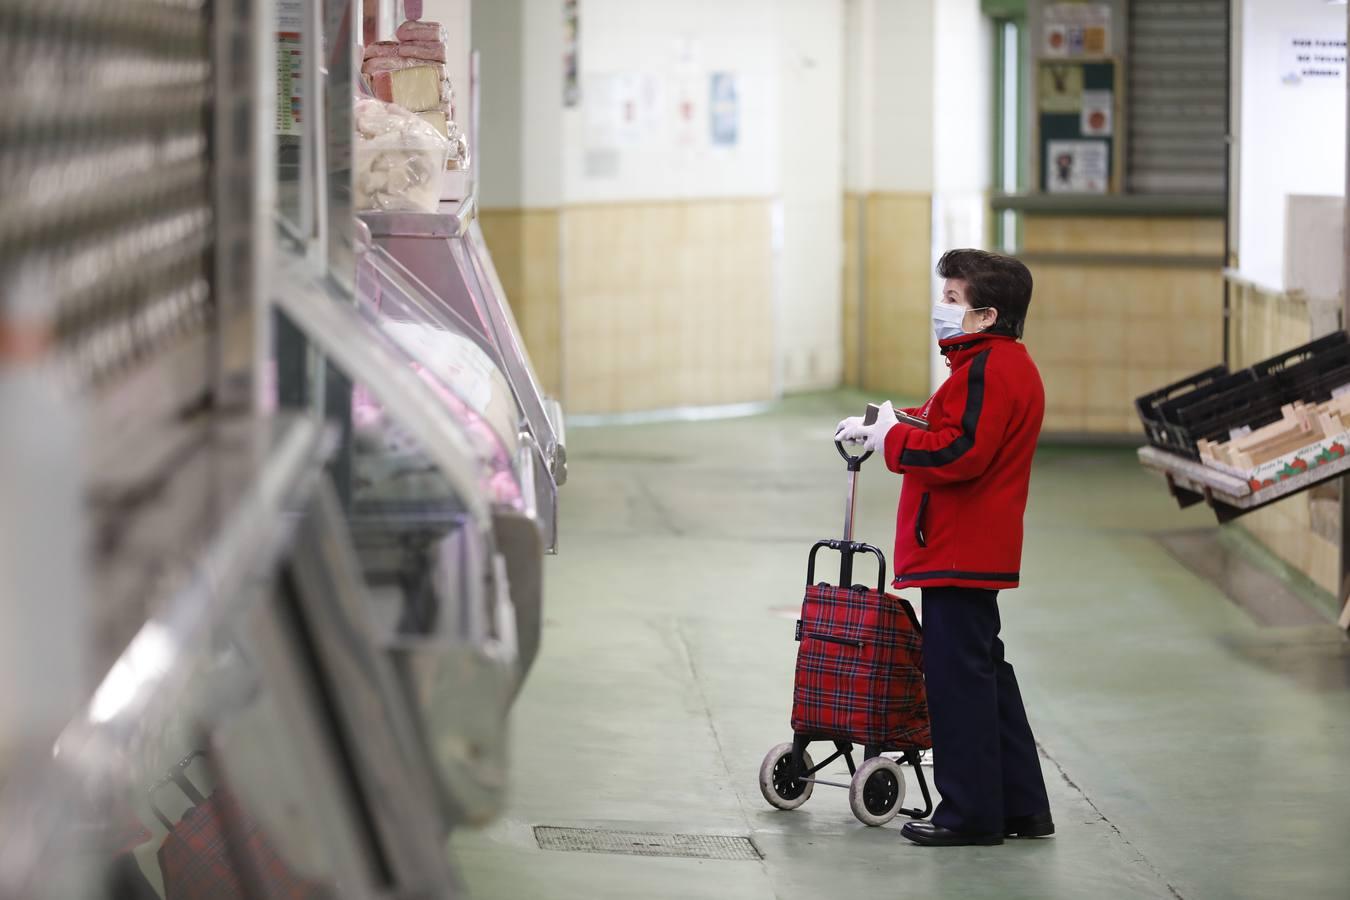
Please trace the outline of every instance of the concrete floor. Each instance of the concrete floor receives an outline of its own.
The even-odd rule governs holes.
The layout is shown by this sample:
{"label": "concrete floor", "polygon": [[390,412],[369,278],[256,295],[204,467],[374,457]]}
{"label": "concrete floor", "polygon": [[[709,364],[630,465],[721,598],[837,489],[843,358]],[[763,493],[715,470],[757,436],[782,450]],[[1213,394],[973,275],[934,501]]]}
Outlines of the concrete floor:
{"label": "concrete floor", "polygon": [[[844,470],[829,440],[836,420],[862,407],[859,394],[795,398],[766,416],[718,422],[575,430],[570,434],[571,480],[562,491],[561,555],[548,562],[545,646],[514,713],[513,795],[507,815],[491,828],[456,836],[451,848],[475,897],[482,899],[799,898],[894,896],[1033,898],[1344,898],[1350,895],[1350,647],[1334,625],[1264,628],[1157,544],[1158,533],[1213,524],[1202,510],[1178,511],[1160,484],[1137,467],[1130,451],[1043,449],[1032,486],[1023,588],[1003,596],[1004,633],[1039,741],[1059,832],[1052,840],[1011,842],[995,848],[924,849],[902,840],[899,825],[869,830],[851,816],[845,791],[823,787],[795,813],[772,810],[759,795],[756,772],[768,747],[787,739],[796,617],[810,542],[841,530]],[[540,850],[531,829],[538,824],[663,832],[749,835],[764,856],[760,862],[666,859]],[[875,461],[863,469],[857,535],[890,551],[898,480]]]}

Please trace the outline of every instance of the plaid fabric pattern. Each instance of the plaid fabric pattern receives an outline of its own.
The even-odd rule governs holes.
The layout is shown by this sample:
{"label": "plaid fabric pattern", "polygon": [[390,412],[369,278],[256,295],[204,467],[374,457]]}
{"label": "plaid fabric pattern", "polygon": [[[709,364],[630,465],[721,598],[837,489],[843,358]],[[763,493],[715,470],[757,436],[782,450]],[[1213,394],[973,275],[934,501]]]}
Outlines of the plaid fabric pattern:
{"label": "plaid fabric pattern", "polygon": [[[295,874],[270,844],[255,821],[245,814],[231,793],[219,787],[205,802],[190,809],[166,837],[157,854],[161,869],[167,900],[249,900],[261,897],[271,900],[318,900],[332,895],[324,886],[303,880]],[[248,865],[248,872],[241,871],[241,865]]]}
{"label": "plaid fabric pattern", "polygon": [[882,746],[888,749],[925,749],[931,746],[928,711],[921,667],[922,640],[902,599],[861,587],[850,590],[823,584],[807,586],[799,627],[799,644],[791,722],[794,732],[819,738]]}

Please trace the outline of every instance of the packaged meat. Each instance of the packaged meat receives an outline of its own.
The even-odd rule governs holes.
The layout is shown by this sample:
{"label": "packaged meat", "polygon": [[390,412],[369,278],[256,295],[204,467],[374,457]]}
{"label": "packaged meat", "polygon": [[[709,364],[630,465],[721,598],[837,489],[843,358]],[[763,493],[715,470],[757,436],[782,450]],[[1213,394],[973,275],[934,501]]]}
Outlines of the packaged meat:
{"label": "packaged meat", "polygon": [[444,27],[438,22],[410,21],[405,22],[398,27],[396,34],[399,40],[404,42],[413,41],[429,41],[445,43],[448,38]]}
{"label": "packaged meat", "polygon": [[399,42],[395,41],[379,41],[369,44],[364,48],[363,59],[367,60],[379,57],[395,57],[399,56]]}
{"label": "packaged meat", "polygon": [[356,209],[369,210],[434,212],[439,204],[445,172],[452,148],[451,142],[430,123],[418,115],[395,104],[364,98],[355,102],[354,203]]}
{"label": "packaged meat", "polygon": [[399,70],[428,65],[428,61],[397,56],[391,57],[375,57],[365,60],[362,65],[362,74],[371,75],[377,72]]}
{"label": "packaged meat", "polygon": [[434,110],[441,106],[441,91],[442,71],[440,66],[423,65],[410,68],[375,72],[371,77],[372,92],[381,100],[397,104],[412,112]]}
{"label": "packaged meat", "polygon": [[439,41],[404,41],[398,45],[398,54],[403,57],[425,60],[444,63],[446,59],[446,43]]}
{"label": "packaged meat", "polygon": [[422,0],[404,0],[404,11],[407,19],[416,21],[421,19],[423,12],[423,4]]}

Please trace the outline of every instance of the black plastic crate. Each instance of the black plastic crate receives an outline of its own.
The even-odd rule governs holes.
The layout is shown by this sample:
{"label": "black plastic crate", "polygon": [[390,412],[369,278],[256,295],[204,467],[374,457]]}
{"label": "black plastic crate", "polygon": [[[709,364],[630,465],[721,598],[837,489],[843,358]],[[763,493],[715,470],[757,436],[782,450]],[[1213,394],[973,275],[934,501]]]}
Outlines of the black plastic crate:
{"label": "black plastic crate", "polygon": [[1282,416],[1282,407],[1288,402],[1273,379],[1268,378],[1249,381],[1236,387],[1176,410],[1177,423],[1168,425],[1173,450],[1193,458],[1199,458],[1198,444],[1199,440],[1224,441],[1233,429],[1244,427],[1258,428],[1279,420]]}
{"label": "black plastic crate", "polygon": [[1324,357],[1340,348],[1346,348],[1350,343],[1350,335],[1343,331],[1337,331],[1254,364],[1251,368],[1258,378],[1263,378],[1278,375],[1302,364],[1313,362],[1320,356]]}
{"label": "black plastic crate", "polygon": [[1343,344],[1325,350],[1303,361],[1277,372],[1270,377],[1274,379],[1285,397],[1291,401],[1297,399],[1313,402],[1319,402],[1328,398],[1330,390],[1350,382],[1350,344]]}
{"label": "black plastic crate", "polygon": [[1185,409],[1233,390],[1242,388],[1257,380],[1256,374],[1250,369],[1244,369],[1239,371],[1226,374],[1213,380],[1208,384],[1198,387],[1193,391],[1165,401],[1157,406],[1158,412],[1164,421],[1173,424],[1182,424],[1181,412]]}
{"label": "black plastic crate", "polygon": [[1230,374],[1226,366],[1220,365],[1204,371],[1137,398],[1136,409],[1150,443],[1161,448],[1172,449],[1172,438],[1168,436],[1167,423],[1159,409],[1162,405],[1208,387]]}

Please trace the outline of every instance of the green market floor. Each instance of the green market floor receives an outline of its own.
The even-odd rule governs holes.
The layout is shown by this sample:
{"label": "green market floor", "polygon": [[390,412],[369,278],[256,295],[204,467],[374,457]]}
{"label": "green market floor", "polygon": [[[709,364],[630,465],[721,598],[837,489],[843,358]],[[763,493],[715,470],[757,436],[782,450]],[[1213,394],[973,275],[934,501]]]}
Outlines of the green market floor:
{"label": "green market floor", "polygon": [[[810,543],[840,531],[845,474],[829,438],[837,418],[863,404],[859,394],[796,397],[765,416],[714,422],[575,429],[570,436],[571,480],[562,490],[561,555],[548,561],[544,647],[514,712],[511,800],[504,816],[485,830],[457,834],[451,848],[473,896],[485,900],[652,898],[998,897],[1003,898],[1346,898],[1350,890],[1350,649],[1335,625],[1265,628],[1180,564],[1156,540],[1161,533],[1212,526],[1204,510],[1178,511],[1159,482],[1138,468],[1129,450],[1043,449],[1032,484],[1023,588],[1003,596],[1004,633],[1039,743],[1059,833],[1054,839],[983,848],[925,849],[900,838],[901,819],[874,830],[853,819],[845,791],[823,786],[795,813],[772,810],[758,793],[757,770],[768,748],[787,739],[796,618]],[[541,850],[532,831],[535,825],[748,836],[763,856],[758,862],[682,859]],[[874,461],[862,471],[857,537],[890,548],[898,480]]]}

